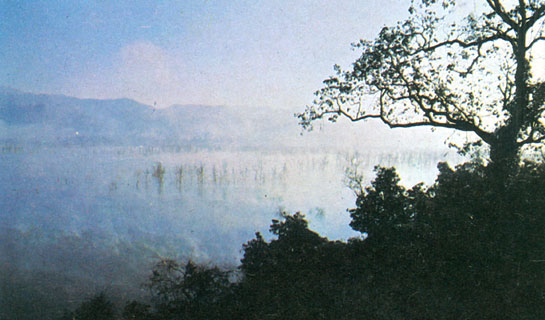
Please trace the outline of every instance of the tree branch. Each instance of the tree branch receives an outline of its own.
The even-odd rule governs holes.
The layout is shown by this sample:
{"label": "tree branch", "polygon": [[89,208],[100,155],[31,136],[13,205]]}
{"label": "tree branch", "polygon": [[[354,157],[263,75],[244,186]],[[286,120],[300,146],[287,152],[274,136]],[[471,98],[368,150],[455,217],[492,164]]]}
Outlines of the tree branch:
{"label": "tree branch", "polygon": [[545,136],[542,136],[538,138],[534,138],[533,133],[524,140],[516,143],[520,146],[522,146],[528,144],[532,144],[539,143],[543,142],[545,140]]}
{"label": "tree branch", "polygon": [[528,29],[532,27],[537,21],[545,15],[545,5],[543,5],[536,10],[532,16],[528,18],[526,22],[526,26]]}
{"label": "tree branch", "polygon": [[544,35],[540,35],[539,37],[534,38],[531,42],[526,48],[527,50],[531,48],[532,46],[540,41],[545,40],[545,36]]}
{"label": "tree branch", "polygon": [[422,52],[430,52],[442,47],[456,44],[463,48],[468,48],[477,46],[481,46],[486,43],[498,40],[504,40],[512,44],[515,44],[515,39],[512,38],[505,33],[500,33],[498,32],[491,36],[483,38],[468,42],[458,39],[447,40],[428,47],[419,49],[414,52],[413,55]]}
{"label": "tree branch", "polygon": [[465,77],[472,72],[473,68],[482,56],[481,50],[482,44],[481,44],[477,46],[477,55],[476,57],[472,59],[472,61],[468,67],[464,70],[463,71],[459,70],[456,70],[453,66],[451,70],[459,74],[460,76]]}
{"label": "tree branch", "polygon": [[486,0],[488,4],[499,17],[512,28],[516,31],[518,31],[519,30],[519,26],[517,22],[510,18],[508,14],[505,11],[499,0]]}

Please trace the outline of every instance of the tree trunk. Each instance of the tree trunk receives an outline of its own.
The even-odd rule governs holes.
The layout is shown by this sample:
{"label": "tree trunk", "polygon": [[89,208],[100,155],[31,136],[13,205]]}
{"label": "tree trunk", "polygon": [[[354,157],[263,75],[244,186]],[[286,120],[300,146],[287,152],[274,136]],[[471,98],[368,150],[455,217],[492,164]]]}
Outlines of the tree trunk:
{"label": "tree trunk", "polygon": [[490,146],[490,168],[494,178],[498,178],[503,182],[517,170],[520,159],[519,156],[520,146],[517,142],[517,138],[524,125],[526,116],[526,111],[529,101],[528,85],[529,75],[529,62],[526,56],[527,54],[526,38],[527,28],[523,22],[516,31],[517,33],[516,43],[513,47],[515,62],[516,60],[515,87],[515,99],[507,108],[510,114],[510,118],[506,125],[500,127],[495,131],[493,140]]}
{"label": "tree trunk", "polygon": [[520,146],[517,142],[518,126],[512,123],[498,129],[495,134],[496,138],[494,142],[490,144],[490,163],[488,166],[492,178],[497,182],[503,184],[507,178],[516,172],[520,160],[519,156]]}

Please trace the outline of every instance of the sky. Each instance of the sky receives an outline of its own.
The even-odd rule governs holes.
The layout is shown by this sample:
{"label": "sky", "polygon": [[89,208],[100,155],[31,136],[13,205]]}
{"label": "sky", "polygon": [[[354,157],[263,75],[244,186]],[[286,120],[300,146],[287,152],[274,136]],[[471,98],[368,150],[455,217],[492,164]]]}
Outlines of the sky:
{"label": "sky", "polygon": [[175,104],[196,104],[242,106],[267,106],[277,108],[301,109],[312,101],[314,92],[321,87],[322,80],[333,74],[333,64],[349,65],[358,55],[349,45],[363,38],[373,39],[382,26],[392,24],[406,15],[409,2],[405,0],[307,0],[287,1],[231,0],[227,1],[211,0],[118,0],[114,1],[100,0],[83,1],[65,0],[0,0],[0,85],[35,93],[52,93],[87,98],[129,98],[160,108]]}
{"label": "sky", "polygon": [[[374,39],[383,26],[392,25],[408,16],[409,0],[117,0],[0,0],[0,85],[32,93],[60,94],[82,98],[105,99],[128,98],[158,108],[165,108],[175,104],[221,105],[240,108],[265,107],[301,113],[314,99],[314,92],[322,87],[322,81],[334,73],[333,65],[338,64],[347,69],[360,53],[351,49],[351,44],[362,39]],[[483,2],[476,0],[458,0],[458,9],[462,12],[478,11]],[[545,80],[545,66],[532,71]],[[540,56],[533,63],[539,66],[545,65],[545,56]],[[410,140],[413,133],[407,130],[399,134]],[[430,129],[414,130],[415,137]],[[446,138],[442,137],[430,140],[431,145]],[[505,0],[505,4],[515,5],[515,0]],[[545,46],[536,47],[537,52],[543,52]]]}
{"label": "sky", "polygon": [[[360,55],[349,46],[360,39],[373,39],[384,25],[391,25],[407,16],[409,0],[185,0],[0,0],[0,85],[33,93],[61,94],[83,98],[111,99],[116,98],[129,98],[159,108],[167,107],[173,104],[194,104],[240,106],[262,106],[300,111],[314,99],[313,93],[322,86],[322,81],[332,74],[334,63],[347,68]],[[483,3],[475,0],[460,0],[459,6],[472,10]]]}

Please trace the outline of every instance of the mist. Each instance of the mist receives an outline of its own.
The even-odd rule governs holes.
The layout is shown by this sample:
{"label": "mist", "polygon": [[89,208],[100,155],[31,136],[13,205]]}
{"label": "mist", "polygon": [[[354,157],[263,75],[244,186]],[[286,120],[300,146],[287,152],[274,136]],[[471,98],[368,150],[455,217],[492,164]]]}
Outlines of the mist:
{"label": "mist", "polygon": [[[301,212],[306,214],[312,228],[331,239],[346,240],[357,235],[349,226],[348,208],[354,207],[356,193],[348,188],[345,173],[348,168],[357,169],[367,182],[372,178],[374,165],[396,166],[404,184],[411,186],[422,181],[429,184],[435,179],[437,162],[442,161],[460,161],[454,152],[439,148],[427,148],[431,136],[421,135],[420,146],[402,144],[404,138],[377,126],[359,132],[341,124],[333,129],[326,127],[302,134],[291,114],[278,114],[259,107],[249,116],[246,110],[225,107],[177,106],[158,111],[130,100],[83,100],[61,96],[38,95],[5,89],[1,96],[0,114],[2,118],[0,165],[0,223],[3,297],[0,302],[4,310],[21,307],[20,317],[32,317],[36,314],[28,310],[29,300],[50,318],[58,317],[61,307],[72,308],[92,293],[103,291],[128,298],[143,295],[141,284],[146,281],[151,265],[160,259],[169,258],[236,268],[240,262],[242,246],[258,232],[267,234],[269,222],[283,212]],[[386,148],[379,146],[387,141],[394,141]]]}

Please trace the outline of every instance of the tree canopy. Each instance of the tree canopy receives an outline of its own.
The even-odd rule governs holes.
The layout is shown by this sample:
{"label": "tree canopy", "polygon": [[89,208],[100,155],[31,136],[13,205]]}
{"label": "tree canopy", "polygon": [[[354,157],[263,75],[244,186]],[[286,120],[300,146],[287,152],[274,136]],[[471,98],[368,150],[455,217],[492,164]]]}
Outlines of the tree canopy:
{"label": "tree canopy", "polygon": [[355,122],[370,119],[378,119],[392,128],[403,128],[428,126],[474,133],[476,138],[459,147],[466,149],[476,143],[486,143],[490,149],[490,161],[501,166],[515,164],[522,148],[539,146],[545,139],[544,113],[545,84],[532,75],[532,60],[538,43],[545,40],[544,28],[545,2],[538,0],[521,0],[517,1],[485,0],[482,11],[470,13],[463,19],[457,19],[458,7],[455,0],[413,0],[409,9],[409,17],[393,26],[383,28],[374,41],[362,40],[352,45],[363,53],[354,63],[351,70],[344,70],[335,65],[336,75],[324,81],[324,87],[316,92],[317,99],[297,116],[303,128],[312,128],[312,121],[324,118],[334,122],[343,117]]}

